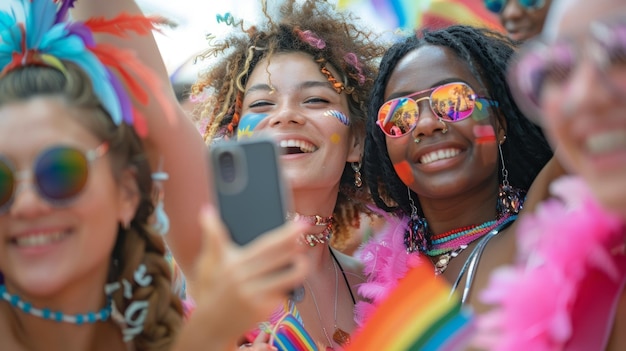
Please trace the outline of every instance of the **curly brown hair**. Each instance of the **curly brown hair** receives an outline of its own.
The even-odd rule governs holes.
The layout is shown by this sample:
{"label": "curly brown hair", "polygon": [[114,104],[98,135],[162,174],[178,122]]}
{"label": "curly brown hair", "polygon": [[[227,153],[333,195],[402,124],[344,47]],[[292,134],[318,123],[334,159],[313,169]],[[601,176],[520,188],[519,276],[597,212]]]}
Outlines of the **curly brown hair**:
{"label": "curly brown hair", "polygon": [[[367,100],[375,78],[377,61],[384,52],[384,47],[377,42],[377,37],[370,31],[359,27],[354,16],[349,13],[336,11],[328,2],[321,0],[287,0],[281,5],[278,16],[269,13],[265,0],[262,7],[265,20],[263,26],[244,27],[243,22],[231,20],[230,24],[239,29],[215,43],[199,57],[219,56],[220,60],[200,76],[199,80],[192,88],[192,95],[208,96],[200,105],[200,119],[208,121],[204,136],[207,143],[219,137],[231,137],[236,130],[247,79],[260,61],[278,53],[301,52],[308,54],[318,63],[322,72],[336,92],[348,94],[351,133],[364,136],[367,111]],[[348,238],[349,228],[359,226],[359,214],[368,211],[364,205],[370,201],[366,189],[354,187],[355,175],[347,162],[340,181],[340,191],[334,211],[333,245],[341,249]],[[341,76],[335,78],[327,68],[328,64]]]}
{"label": "curly brown hair", "polygon": [[[108,283],[125,281],[132,282],[132,296],[129,300],[123,296],[123,288],[111,294],[117,308],[122,314],[133,301],[148,301],[149,308],[142,332],[133,339],[136,350],[169,350],[182,323],[182,305],[180,299],[172,291],[171,270],[165,258],[165,244],[162,237],[152,232],[149,222],[153,209],[151,170],[140,140],[132,127],[125,124],[116,125],[104,109],[94,92],[89,77],[75,65],[64,61],[66,69],[63,73],[54,68],[39,66],[29,66],[10,71],[0,79],[0,106],[13,101],[23,101],[35,96],[61,96],[70,104],[94,112],[87,117],[76,119],[102,141],[107,141],[109,146],[108,153],[111,157],[113,174],[117,180],[125,169],[133,169],[140,195],[140,200],[129,228],[119,225],[115,246],[111,255]],[[141,264],[145,265],[147,274],[151,275],[152,279],[151,283],[144,287],[139,286],[134,279],[134,273]]]}

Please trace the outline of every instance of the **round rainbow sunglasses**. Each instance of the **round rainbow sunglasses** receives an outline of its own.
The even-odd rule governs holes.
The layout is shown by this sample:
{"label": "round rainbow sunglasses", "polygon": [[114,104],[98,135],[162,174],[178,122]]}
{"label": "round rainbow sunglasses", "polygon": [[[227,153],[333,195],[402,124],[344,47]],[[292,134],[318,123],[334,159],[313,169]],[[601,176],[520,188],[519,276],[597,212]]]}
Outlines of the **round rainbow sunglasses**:
{"label": "round rainbow sunglasses", "polygon": [[[457,122],[468,118],[474,111],[479,99],[484,103],[497,108],[498,104],[496,101],[483,97],[478,96],[470,86],[463,82],[452,82],[397,98],[392,99],[386,102],[380,107],[377,118],[377,124],[386,135],[393,138],[401,137],[410,133],[415,129],[420,113],[418,102],[425,100],[429,100],[429,104],[432,111],[439,119],[448,122]],[[428,96],[417,98],[416,97],[424,94],[429,92]]]}
{"label": "round rainbow sunglasses", "polygon": [[[484,0],[484,4],[487,9],[492,12],[496,14],[500,14],[504,9],[506,5],[509,0]],[[533,11],[541,9],[545,6],[545,0],[512,0],[517,1],[520,6],[525,10],[529,10]]]}
{"label": "round rainbow sunglasses", "polygon": [[527,43],[517,55],[509,67],[508,80],[519,106],[525,109],[527,117],[536,122],[540,122],[539,117],[548,118],[554,117],[541,113],[543,99],[548,92],[559,92],[566,91],[566,87],[582,63],[589,61],[603,78],[603,82],[612,89],[626,97],[626,87],[619,81],[626,71],[626,20],[621,18],[607,22],[593,22],[584,36],[584,41],[575,41],[570,38],[553,41],[545,41],[541,39],[535,39]]}
{"label": "round rainbow sunglasses", "polygon": [[32,170],[16,171],[14,165],[7,157],[0,155],[0,214],[7,212],[14,200],[16,194],[20,188],[17,183],[24,181],[32,175],[34,185],[39,195],[50,204],[56,207],[66,206],[79,195],[86,185],[90,165],[98,158],[104,155],[108,150],[108,143],[105,142],[96,148],[84,152],[73,147],[63,145],[53,146],[44,150],[37,156]]}

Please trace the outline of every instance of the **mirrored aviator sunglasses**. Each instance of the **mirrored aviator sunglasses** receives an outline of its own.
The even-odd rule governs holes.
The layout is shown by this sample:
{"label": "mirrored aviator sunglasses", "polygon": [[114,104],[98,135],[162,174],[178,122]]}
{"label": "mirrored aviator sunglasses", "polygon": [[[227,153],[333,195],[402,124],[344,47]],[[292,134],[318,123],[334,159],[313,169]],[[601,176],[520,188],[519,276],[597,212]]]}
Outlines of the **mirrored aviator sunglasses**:
{"label": "mirrored aviator sunglasses", "polygon": [[508,1],[517,1],[520,6],[524,9],[533,11],[541,9],[545,6],[545,0],[484,0],[484,4],[487,9],[491,12],[496,14],[500,14],[504,9]]}
{"label": "mirrored aviator sunglasses", "polygon": [[[409,134],[416,126],[420,113],[418,103],[423,100],[429,100],[429,105],[433,113],[440,119],[447,122],[455,122],[463,120],[471,116],[476,105],[484,103],[493,106],[498,106],[496,101],[483,97],[479,97],[468,84],[461,82],[454,82],[441,85],[427,90],[416,92],[406,96],[392,99],[386,102],[380,107],[377,118],[377,124],[386,135],[390,137],[400,137]],[[419,96],[429,92],[428,96],[420,97]]]}
{"label": "mirrored aviator sunglasses", "polygon": [[96,148],[85,152],[69,146],[53,146],[42,151],[35,160],[32,171],[17,171],[12,163],[7,157],[0,155],[0,214],[7,212],[12,204],[19,189],[18,183],[25,181],[32,174],[32,181],[38,194],[51,205],[57,207],[66,206],[79,195],[86,185],[91,163],[108,152],[108,144],[104,143]]}
{"label": "mirrored aviator sunglasses", "polygon": [[545,42],[539,39],[533,40],[526,44],[511,63],[508,74],[508,81],[516,101],[527,117],[538,123],[541,115],[542,101],[547,94],[556,93],[561,94],[580,63],[584,60],[589,60],[603,76],[603,82],[622,94],[626,97],[626,89],[623,83],[619,81],[626,71],[626,18],[610,22],[596,22],[592,24],[585,41],[559,40],[552,42]]}

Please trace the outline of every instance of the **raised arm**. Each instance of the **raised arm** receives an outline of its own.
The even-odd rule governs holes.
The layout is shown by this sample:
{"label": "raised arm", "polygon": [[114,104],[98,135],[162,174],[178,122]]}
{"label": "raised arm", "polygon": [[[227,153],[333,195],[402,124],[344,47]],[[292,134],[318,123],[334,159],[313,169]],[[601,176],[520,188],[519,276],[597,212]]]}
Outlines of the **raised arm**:
{"label": "raised arm", "polygon": [[[201,247],[201,233],[198,217],[199,209],[210,200],[209,181],[209,171],[204,163],[205,147],[201,137],[193,124],[180,107],[174,95],[166,69],[155,41],[152,35],[142,36],[131,34],[129,38],[122,39],[108,35],[103,35],[97,38],[98,42],[106,43],[134,51],[141,62],[156,73],[161,84],[149,88],[158,90],[173,112],[173,116],[166,116],[165,109],[152,98],[147,106],[138,105],[137,107],[147,119],[149,132],[145,144],[153,169],[157,168],[159,161],[163,160],[163,170],[169,174],[169,180],[164,182],[165,200],[165,210],[170,219],[170,229],[166,239],[176,259],[188,277],[192,279],[191,272]],[[140,9],[133,0],[81,0],[76,2],[76,6],[72,13],[73,17],[79,20],[95,17],[111,18],[121,13],[140,14]]]}

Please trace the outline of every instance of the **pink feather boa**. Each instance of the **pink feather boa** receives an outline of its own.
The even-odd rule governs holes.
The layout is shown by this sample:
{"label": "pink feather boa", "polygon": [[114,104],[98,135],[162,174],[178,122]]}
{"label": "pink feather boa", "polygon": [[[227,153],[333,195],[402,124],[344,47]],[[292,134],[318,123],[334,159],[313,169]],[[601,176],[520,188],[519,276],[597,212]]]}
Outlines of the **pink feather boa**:
{"label": "pink feather boa", "polygon": [[623,219],[608,213],[600,208],[583,182],[575,177],[565,177],[552,184],[551,192],[562,201],[553,198],[540,205],[534,215],[522,217],[517,234],[518,252],[515,265],[498,269],[492,275],[489,286],[481,295],[481,300],[488,304],[493,304],[495,308],[478,319],[479,332],[474,344],[481,348],[492,350],[600,350],[605,348],[616,308],[616,302],[622,291],[626,275],[626,257],[624,253],[626,230]]}
{"label": "pink feather boa", "polygon": [[414,267],[421,262],[417,253],[408,254],[404,242],[404,234],[408,225],[408,217],[399,218],[392,215],[383,213],[387,222],[384,230],[371,239],[361,247],[355,256],[362,261],[367,281],[358,287],[358,293],[369,302],[359,301],[355,307],[355,320],[359,326],[363,326],[376,307],[380,304],[397,285],[399,280],[406,275],[410,268]]}

